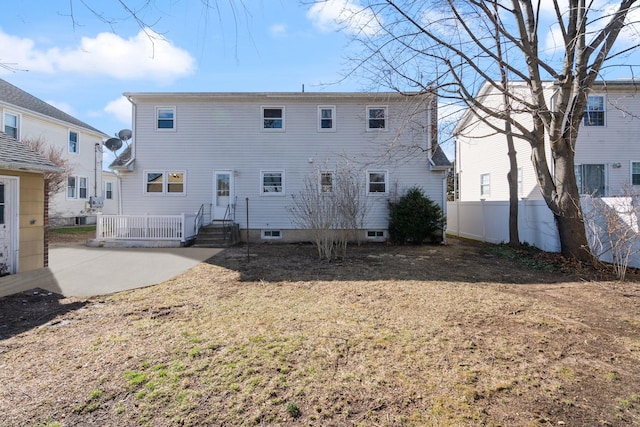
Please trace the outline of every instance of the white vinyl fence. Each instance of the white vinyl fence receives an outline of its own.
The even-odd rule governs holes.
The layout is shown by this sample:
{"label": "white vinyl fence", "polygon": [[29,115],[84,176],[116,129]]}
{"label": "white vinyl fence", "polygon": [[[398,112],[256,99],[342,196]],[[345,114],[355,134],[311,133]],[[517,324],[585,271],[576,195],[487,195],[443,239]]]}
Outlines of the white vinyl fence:
{"label": "white vinyl fence", "polygon": [[[456,201],[447,203],[447,234],[492,243],[505,243],[509,241],[509,201],[477,201],[467,202]],[[554,217],[544,201],[521,199],[519,203],[519,213],[518,218],[519,236],[522,243],[527,243],[549,252],[560,252],[560,242]],[[607,221],[603,216],[603,207],[595,209],[591,198],[587,197],[582,199],[588,240],[593,251],[603,261],[612,262],[611,244],[607,240],[609,234],[602,230]],[[627,224],[626,235],[633,247],[630,251],[631,254],[628,265],[632,267],[640,268],[640,242],[638,230],[638,219],[635,213],[639,211],[628,208],[634,203],[628,197],[594,199],[619,216],[621,222]]]}

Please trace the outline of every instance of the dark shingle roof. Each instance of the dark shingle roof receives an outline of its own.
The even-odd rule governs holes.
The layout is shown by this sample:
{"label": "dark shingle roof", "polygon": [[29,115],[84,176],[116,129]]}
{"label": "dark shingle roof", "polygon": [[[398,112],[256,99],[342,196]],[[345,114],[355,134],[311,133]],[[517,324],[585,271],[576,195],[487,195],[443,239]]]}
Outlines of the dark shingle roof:
{"label": "dark shingle roof", "polygon": [[128,145],[116,158],[109,166],[110,169],[117,169],[126,168],[127,164],[132,160],[132,154],[131,145]]}
{"label": "dark shingle roof", "polygon": [[59,171],[58,167],[46,158],[38,153],[32,150],[14,138],[0,131],[0,169],[39,171],[47,172],[50,171]]}
{"label": "dark shingle roof", "polygon": [[435,145],[433,150],[431,159],[435,166],[442,167],[451,167],[452,165],[444,152],[439,145]]}
{"label": "dark shingle roof", "polygon": [[104,135],[105,133],[83,122],[30,94],[22,90],[0,78],[0,102],[6,103],[18,107],[44,115]]}

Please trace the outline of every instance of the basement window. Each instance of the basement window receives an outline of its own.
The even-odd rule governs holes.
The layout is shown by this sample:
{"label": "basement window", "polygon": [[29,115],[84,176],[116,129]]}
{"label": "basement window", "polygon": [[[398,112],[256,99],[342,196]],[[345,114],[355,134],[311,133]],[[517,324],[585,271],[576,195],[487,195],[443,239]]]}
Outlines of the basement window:
{"label": "basement window", "polygon": [[370,240],[384,240],[385,238],[385,231],[383,230],[367,230],[366,235],[367,239]]}
{"label": "basement window", "polygon": [[262,230],[262,239],[281,239],[282,235],[280,230]]}

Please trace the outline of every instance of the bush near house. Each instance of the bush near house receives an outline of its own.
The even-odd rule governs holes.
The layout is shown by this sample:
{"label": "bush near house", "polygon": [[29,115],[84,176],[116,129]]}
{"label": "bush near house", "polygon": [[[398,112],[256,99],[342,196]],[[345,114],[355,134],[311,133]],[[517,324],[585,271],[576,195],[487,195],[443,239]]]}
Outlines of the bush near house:
{"label": "bush near house", "polygon": [[429,239],[433,239],[438,231],[442,230],[444,223],[444,218],[441,207],[435,203],[425,195],[421,188],[415,186],[410,188],[404,196],[402,196],[398,202],[390,202],[389,207],[390,211],[389,232],[391,241],[397,244],[420,244]]}

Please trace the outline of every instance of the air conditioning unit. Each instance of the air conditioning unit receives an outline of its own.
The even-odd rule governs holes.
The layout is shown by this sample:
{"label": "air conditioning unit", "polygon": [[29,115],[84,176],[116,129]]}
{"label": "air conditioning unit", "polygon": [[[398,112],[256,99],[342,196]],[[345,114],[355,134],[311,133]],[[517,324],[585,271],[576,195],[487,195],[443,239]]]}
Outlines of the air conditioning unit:
{"label": "air conditioning unit", "polygon": [[104,198],[102,197],[90,197],[89,202],[90,207],[93,208],[102,208],[104,203]]}

